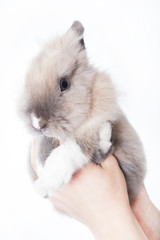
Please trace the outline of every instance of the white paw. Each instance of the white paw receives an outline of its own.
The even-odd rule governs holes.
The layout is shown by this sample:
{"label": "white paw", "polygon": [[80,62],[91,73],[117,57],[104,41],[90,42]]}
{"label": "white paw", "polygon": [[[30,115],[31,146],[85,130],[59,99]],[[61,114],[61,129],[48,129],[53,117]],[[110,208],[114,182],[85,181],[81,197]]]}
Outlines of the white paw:
{"label": "white paw", "polygon": [[62,185],[68,183],[70,180],[74,172],[79,169],[86,163],[90,160],[81,152],[81,151],[79,146],[74,142],[70,140],[69,140],[53,150],[49,157],[47,159],[42,171],[39,176],[38,180],[35,181],[35,186],[40,195],[44,197],[54,195],[55,191],[62,187]]}
{"label": "white paw", "polygon": [[112,132],[112,127],[110,122],[108,122],[104,123],[100,128],[99,135],[99,145],[100,149],[104,152],[102,153],[107,153],[109,150],[112,144],[110,140],[111,140]]}
{"label": "white paw", "polygon": [[70,180],[72,176],[73,171],[72,173],[68,168],[68,167],[63,160],[64,159],[66,158],[60,150],[62,150],[57,148],[52,152],[55,154],[51,154],[46,161],[44,168],[39,177],[38,180],[35,181],[35,185],[36,189],[42,197],[46,197],[46,196],[54,194],[55,191],[61,187],[64,183],[68,183]]}
{"label": "white paw", "polygon": [[47,197],[47,192],[45,188],[44,186],[43,188],[42,179],[41,178],[37,179],[34,183],[34,186],[36,191],[40,196],[44,198]]}
{"label": "white paw", "polygon": [[46,169],[44,172],[34,183],[34,186],[36,190],[39,194],[40,196],[45,197],[53,195],[56,191],[56,190],[60,189],[63,185],[63,184],[67,184],[70,180],[72,176],[72,174],[70,171],[66,172],[62,171],[56,172],[56,168],[55,171],[54,170],[51,175],[51,171],[50,174]]}

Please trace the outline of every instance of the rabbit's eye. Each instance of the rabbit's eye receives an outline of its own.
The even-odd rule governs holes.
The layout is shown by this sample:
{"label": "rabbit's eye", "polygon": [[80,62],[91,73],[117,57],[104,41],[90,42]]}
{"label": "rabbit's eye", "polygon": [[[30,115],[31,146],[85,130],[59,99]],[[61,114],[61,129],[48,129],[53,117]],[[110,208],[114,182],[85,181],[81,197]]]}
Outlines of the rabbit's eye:
{"label": "rabbit's eye", "polygon": [[61,92],[66,91],[69,87],[69,80],[68,82],[67,77],[66,79],[65,77],[61,79],[60,82],[60,86]]}

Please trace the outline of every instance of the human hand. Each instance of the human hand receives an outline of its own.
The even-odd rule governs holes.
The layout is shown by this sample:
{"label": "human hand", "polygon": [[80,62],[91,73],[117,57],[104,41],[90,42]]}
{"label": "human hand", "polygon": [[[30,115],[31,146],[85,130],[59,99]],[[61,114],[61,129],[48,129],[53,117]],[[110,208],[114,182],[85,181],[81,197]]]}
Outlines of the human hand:
{"label": "human hand", "polygon": [[[69,184],[63,186],[51,199],[51,200],[56,207],[61,209],[69,215],[81,221],[88,225],[91,219],[96,221],[95,216],[100,214],[102,216],[106,205],[107,211],[109,216],[113,209],[117,208],[117,201],[124,206],[129,206],[129,202],[127,193],[126,188],[126,183],[123,175],[121,171],[119,171],[118,164],[116,160],[112,155],[107,160],[102,163],[102,165],[96,165],[92,163],[87,164],[83,169],[74,174]],[[103,206],[103,201],[105,202]]]}
{"label": "human hand", "polygon": [[[113,156],[109,156],[101,165],[97,165],[90,163],[81,170],[74,174],[69,184],[65,185],[50,198],[50,199],[54,206],[88,226],[93,233],[96,239],[102,240],[108,238],[113,239],[111,240],[118,239],[129,240],[136,239],[146,239],[142,231],[132,213],[129,203],[126,184],[124,177],[119,167],[117,160]],[[36,140],[32,147],[32,165],[35,171],[37,171],[36,162]]]}
{"label": "human hand", "polygon": [[49,197],[53,205],[70,216],[80,221],[89,227],[93,233],[96,239],[107,239],[105,238],[114,239],[131,239],[146,239],[146,238],[133,215],[130,207],[125,179],[120,169],[117,161],[114,157],[110,155],[101,165],[97,165],[90,163],[76,173],[75,174],[69,184],[63,186],[63,188],[56,192],[55,196]]}

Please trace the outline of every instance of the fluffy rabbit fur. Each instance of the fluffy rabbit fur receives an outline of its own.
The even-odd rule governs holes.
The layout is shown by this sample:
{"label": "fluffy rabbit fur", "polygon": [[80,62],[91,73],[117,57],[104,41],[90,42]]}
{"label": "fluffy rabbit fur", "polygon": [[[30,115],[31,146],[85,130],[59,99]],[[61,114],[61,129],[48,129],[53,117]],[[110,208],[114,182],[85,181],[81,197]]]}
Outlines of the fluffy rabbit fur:
{"label": "fluffy rabbit fur", "polygon": [[80,22],[75,21],[69,30],[61,36],[57,37],[54,41],[48,43],[37,57],[33,61],[31,65],[26,78],[25,89],[22,100],[23,104],[22,110],[25,121],[33,134],[36,134],[38,142],[38,178],[35,183],[37,188],[43,196],[50,195],[54,193],[63,184],[69,182],[74,172],[82,167],[90,161],[97,163],[101,163],[108,154],[112,153],[117,159],[126,179],[130,201],[133,201],[142,185],[145,173],[145,162],[144,155],[141,143],[136,133],[127,120],[120,108],[117,102],[116,93],[113,85],[106,73],[100,72],[88,63],[83,37],[84,28]]}

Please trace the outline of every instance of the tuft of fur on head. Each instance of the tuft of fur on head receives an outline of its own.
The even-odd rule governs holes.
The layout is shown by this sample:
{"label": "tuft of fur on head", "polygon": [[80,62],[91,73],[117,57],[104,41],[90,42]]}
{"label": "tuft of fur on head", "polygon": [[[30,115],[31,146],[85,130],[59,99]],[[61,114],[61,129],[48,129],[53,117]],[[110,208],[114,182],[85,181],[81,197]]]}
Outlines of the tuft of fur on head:
{"label": "tuft of fur on head", "polygon": [[[54,40],[45,45],[44,49],[41,52],[33,61],[27,74],[26,80],[24,102],[24,114],[31,129],[33,129],[32,122],[32,115],[46,123],[42,133],[47,136],[52,137],[62,138],[66,135],[72,135],[80,126],[85,125],[91,122],[91,119],[94,119],[94,124],[108,120],[113,120],[117,118],[118,107],[116,101],[116,94],[113,86],[109,78],[104,73],[100,73],[88,63],[83,37],[84,29],[81,23],[77,21],[75,21],[69,30],[61,36],[56,37]],[[61,92],[60,87],[60,80],[65,77],[69,82],[69,88],[66,92]]]}

